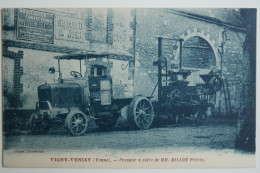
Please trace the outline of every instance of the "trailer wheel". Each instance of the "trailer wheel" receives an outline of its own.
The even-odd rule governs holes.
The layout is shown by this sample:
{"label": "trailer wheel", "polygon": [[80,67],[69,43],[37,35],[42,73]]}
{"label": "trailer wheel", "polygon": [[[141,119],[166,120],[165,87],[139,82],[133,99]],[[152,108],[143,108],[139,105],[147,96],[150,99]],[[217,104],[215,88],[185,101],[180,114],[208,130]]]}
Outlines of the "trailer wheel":
{"label": "trailer wheel", "polygon": [[154,117],[154,113],[152,104],[151,103],[147,98],[143,97],[136,97],[131,103],[129,108],[128,119],[131,124],[134,128],[137,128],[142,130],[144,129],[148,129],[151,125],[153,121]]}
{"label": "trailer wheel", "polygon": [[67,116],[65,122],[65,126],[71,135],[75,136],[79,136],[85,133],[87,129],[88,125],[88,121],[89,121],[87,117],[83,112],[79,111],[71,111]]}
{"label": "trailer wheel", "polygon": [[207,118],[207,115],[205,111],[201,110],[200,110],[196,112],[194,116],[195,124],[198,125],[203,125],[205,122]]}
{"label": "trailer wheel", "polygon": [[37,113],[33,113],[30,117],[29,119],[28,126],[29,132],[33,134],[40,134],[47,133],[50,128],[50,125],[46,116],[41,117],[36,114]]}

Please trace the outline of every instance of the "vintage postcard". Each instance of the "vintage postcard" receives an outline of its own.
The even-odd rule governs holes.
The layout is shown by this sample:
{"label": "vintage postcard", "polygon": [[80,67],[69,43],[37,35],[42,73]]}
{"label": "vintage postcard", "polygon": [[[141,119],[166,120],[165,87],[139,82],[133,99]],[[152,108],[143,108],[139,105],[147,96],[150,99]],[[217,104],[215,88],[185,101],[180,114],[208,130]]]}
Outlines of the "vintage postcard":
{"label": "vintage postcard", "polygon": [[256,23],[257,9],[251,8],[80,8],[2,8],[1,11],[2,23],[2,111],[3,167],[66,168],[254,168],[256,164]]}

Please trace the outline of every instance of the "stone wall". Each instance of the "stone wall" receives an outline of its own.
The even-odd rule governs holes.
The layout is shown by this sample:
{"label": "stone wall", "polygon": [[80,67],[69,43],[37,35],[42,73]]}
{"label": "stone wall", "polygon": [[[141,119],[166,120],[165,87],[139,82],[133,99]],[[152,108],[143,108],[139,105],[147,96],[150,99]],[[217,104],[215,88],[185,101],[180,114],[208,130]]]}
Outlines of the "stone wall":
{"label": "stone wall", "polygon": [[[34,12],[42,12],[45,14],[54,14],[54,43],[45,43],[36,41],[22,40],[17,38],[17,13],[16,9],[3,9],[3,23],[4,27],[3,34],[3,43],[7,50],[10,52],[18,53],[20,50],[23,55],[23,59],[18,59],[15,61],[7,57],[4,57],[4,69],[9,72],[3,77],[7,88],[14,86],[15,78],[20,77],[20,73],[13,74],[23,66],[23,75],[17,81],[21,83],[22,91],[19,95],[21,99],[22,103],[18,108],[29,109],[34,109],[38,99],[37,92],[37,88],[40,84],[57,82],[58,74],[49,74],[48,69],[53,66],[57,71],[58,67],[57,60],[53,59],[54,56],[61,55],[78,51],[87,51],[110,52],[133,56],[134,30],[131,24],[133,23],[134,17],[133,9],[30,9]],[[79,21],[79,28],[74,30],[76,30],[85,36],[78,40],[71,38],[63,38],[66,34],[66,27],[70,28],[69,24],[65,21]],[[79,71],[79,62],[75,60],[72,60],[68,62],[66,60],[61,62],[61,70],[65,79],[71,77],[69,73],[72,70]],[[4,108],[13,108],[14,106],[6,103]],[[85,69],[84,62],[82,62],[82,72],[84,73]],[[10,93],[14,92],[14,89],[10,90],[6,92]],[[133,74],[133,70],[128,72]],[[131,84],[130,88],[133,88],[133,84]]]}
{"label": "stone wall", "polygon": [[[47,51],[49,46],[53,47],[57,47],[58,50],[52,49],[49,51],[60,52],[65,52],[67,51],[60,48],[66,48],[74,50],[81,50],[88,51],[86,50],[104,51],[115,52],[124,54],[128,55],[132,55],[133,52],[128,51],[133,49],[133,40],[132,38],[133,34],[133,30],[130,24],[133,22],[133,9],[107,9],[102,9],[31,9],[34,11],[39,11],[45,13],[49,13],[54,15],[54,43],[52,44],[41,43],[36,41],[32,41],[24,40],[17,39],[16,32],[16,9],[4,9],[3,12],[4,21],[3,39],[21,42],[24,47],[26,46],[22,43],[27,43],[27,49],[28,48],[37,49],[41,49]],[[84,38],[78,39],[78,40],[70,38],[64,38],[59,34],[64,34],[68,31],[63,28],[70,28],[65,24],[67,19],[69,21],[73,20],[77,20],[81,24],[82,24],[79,30],[83,34]],[[31,47],[28,45],[32,45]]]}
{"label": "stone wall", "polygon": [[[200,55],[196,57],[196,52],[192,52],[192,49],[183,49],[183,67],[197,69],[204,73],[209,71],[203,69],[210,69],[214,68],[221,69],[221,57],[218,52],[218,48],[221,51],[220,47],[223,42],[223,31],[227,30],[224,36],[223,73],[223,77],[228,80],[231,97],[231,102],[234,113],[235,112],[239,111],[239,105],[242,87],[241,84],[241,79],[246,80],[249,69],[249,61],[247,56],[243,54],[243,48],[242,44],[245,38],[245,34],[243,31],[239,31],[219,25],[192,18],[182,16],[175,13],[172,14],[161,9],[137,9],[137,16],[136,54],[135,71],[135,86],[134,90],[136,94],[151,95],[152,92],[157,82],[157,67],[152,65],[153,61],[156,61],[158,57],[158,42],[157,37],[180,38],[184,38],[184,43],[194,37],[199,37],[206,42],[211,51],[202,51]],[[179,44],[175,41],[171,41],[163,40],[162,49],[162,56],[167,57],[169,62],[176,64],[179,64]],[[224,95],[218,93],[217,104],[221,104],[222,111],[224,111]],[[200,63],[198,67],[198,61],[203,61],[203,55],[212,57],[211,58],[208,63]],[[192,61],[184,58],[184,56],[188,54],[190,59],[194,53]],[[157,90],[154,95],[157,100]],[[191,64],[193,60],[194,65]],[[220,103],[219,100],[223,100]]]}

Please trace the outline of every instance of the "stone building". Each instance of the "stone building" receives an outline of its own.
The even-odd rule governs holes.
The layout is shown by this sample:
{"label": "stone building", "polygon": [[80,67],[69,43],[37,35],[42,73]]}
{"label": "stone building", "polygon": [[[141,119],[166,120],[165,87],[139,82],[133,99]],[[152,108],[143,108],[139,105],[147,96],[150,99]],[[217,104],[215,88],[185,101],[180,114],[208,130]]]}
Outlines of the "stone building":
{"label": "stone building", "polygon": [[[111,52],[128,55],[133,55],[134,29],[129,25],[133,22],[134,14],[132,9],[50,9],[3,9],[4,27],[3,34],[4,76],[4,84],[5,102],[4,107],[8,108],[13,107],[25,109],[34,109],[37,101],[37,86],[46,83],[57,82],[57,77],[48,73],[48,69],[53,66],[57,69],[57,60],[53,60],[53,56],[67,54],[80,51],[94,51]],[[62,65],[65,77],[70,77],[69,71],[77,68],[79,64],[75,61],[70,61],[70,66]],[[85,66],[82,66],[85,72]]]}
{"label": "stone building", "polygon": [[[176,38],[184,38],[183,49],[183,68],[191,70],[193,74],[188,78],[191,86],[202,82],[199,78],[199,74],[204,74],[213,69],[222,69],[223,77],[228,80],[231,98],[232,112],[238,112],[240,107],[243,87],[242,83],[247,80],[249,71],[249,60],[243,49],[243,45],[246,35],[244,24],[238,9],[2,9],[3,19],[2,43],[3,49],[3,80],[4,110],[26,110],[30,111],[34,109],[37,98],[37,86],[56,81],[57,77],[48,73],[49,67],[53,66],[57,68],[57,63],[53,58],[53,56],[82,51],[100,51],[124,54],[133,57],[128,64],[118,59],[119,66],[127,66],[128,79],[117,79],[121,80],[129,80],[129,84],[135,95],[140,94],[150,96],[157,82],[157,68],[152,64],[158,57],[158,42],[157,37]],[[162,46],[163,56],[167,58],[170,67],[174,68],[179,62],[180,47],[176,41],[164,40]],[[220,91],[216,96],[215,112],[224,110],[224,97]],[[64,72],[75,68],[76,62],[70,65]],[[157,98],[156,91],[153,98]]]}
{"label": "stone building", "polygon": [[[246,36],[242,17],[237,9],[138,9],[136,13],[136,39],[135,56],[135,86],[134,91],[148,95],[152,92],[157,80],[157,68],[150,64],[158,58],[158,45],[157,37],[176,38],[180,38],[184,39],[182,54],[183,60],[183,69],[188,69],[193,72],[188,78],[190,85],[195,85],[202,82],[198,74],[208,73],[211,69],[216,69],[222,70],[223,77],[228,80],[228,86],[230,93],[232,112],[238,112],[241,104],[244,91],[242,91],[242,83],[248,80],[249,68],[249,61],[248,57],[243,50],[243,45]],[[170,66],[179,63],[179,44],[175,41],[163,40],[162,47],[162,56],[167,57]],[[215,112],[225,112],[225,101],[223,92],[217,92],[216,99]]]}

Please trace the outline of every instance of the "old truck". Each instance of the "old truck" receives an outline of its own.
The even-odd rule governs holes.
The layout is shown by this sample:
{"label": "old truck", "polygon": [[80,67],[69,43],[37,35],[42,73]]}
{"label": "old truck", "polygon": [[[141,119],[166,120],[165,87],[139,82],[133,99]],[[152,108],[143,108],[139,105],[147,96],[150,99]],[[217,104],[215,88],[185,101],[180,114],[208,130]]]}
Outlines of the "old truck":
{"label": "old truck", "polygon": [[[180,67],[177,72],[167,69],[167,59],[161,56],[161,38],[158,38],[158,60],[152,64],[158,66],[158,82],[151,96],[134,95],[133,87],[134,79],[133,57],[117,54],[101,52],[78,52],[78,53],[54,57],[58,62],[58,71],[53,66],[48,70],[52,74],[59,72],[58,83],[46,83],[38,87],[38,96],[39,100],[36,104],[36,111],[30,116],[29,123],[29,130],[33,133],[43,133],[48,131],[54,124],[63,124],[70,134],[76,136],[84,134],[87,130],[89,121],[94,121],[97,126],[104,130],[112,129],[115,125],[119,116],[127,120],[133,128],[140,129],[147,129],[152,125],[155,115],[159,117],[163,114],[168,114],[170,118],[174,117],[177,124],[181,118],[190,117],[194,119],[196,124],[203,124],[207,118],[206,109],[211,106],[210,99],[221,87],[221,79],[218,74],[212,72],[201,76],[206,83],[202,86],[189,87],[186,78],[190,75],[190,71],[183,70],[180,62]],[[61,69],[61,61],[72,60],[79,61],[79,66],[78,70],[70,71],[71,78],[64,78]],[[158,99],[152,102],[151,97],[158,86]],[[82,73],[82,62],[84,62],[84,66],[86,70]],[[69,61],[65,65],[70,66]],[[162,68],[166,72],[163,75]],[[176,41],[183,42],[180,39]],[[181,58],[181,49],[180,51],[180,60]]]}
{"label": "old truck", "polygon": [[[98,127],[104,130],[108,130],[114,127],[119,116],[122,115],[129,121],[134,128],[147,129],[151,126],[154,116],[153,105],[147,97],[133,95],[133,80],[130,65],[132,57],[124,55],[101,52],[79,52],[79,53],[53,57],[58,60],[58,71],[53,66],[48,71],[53,74],[59,72],[58,83],[48,83],[38,86],[38,96],[39,100],[36,104],[36,111],[30,116],[29,123],[29,130],[33,133],[42,133],[46,132],[55,124],[64,124],[65,127],[71,135],[81,135],[85,133],[88,127],[88,121],[93,120]],[[70,71],[71,78],[62,78],[61,62],[66,60],[74,60],[79,61],[79,66],[78,71]],[[82,63],[83,61],[86,68],[83,74],[82,69]]]}

